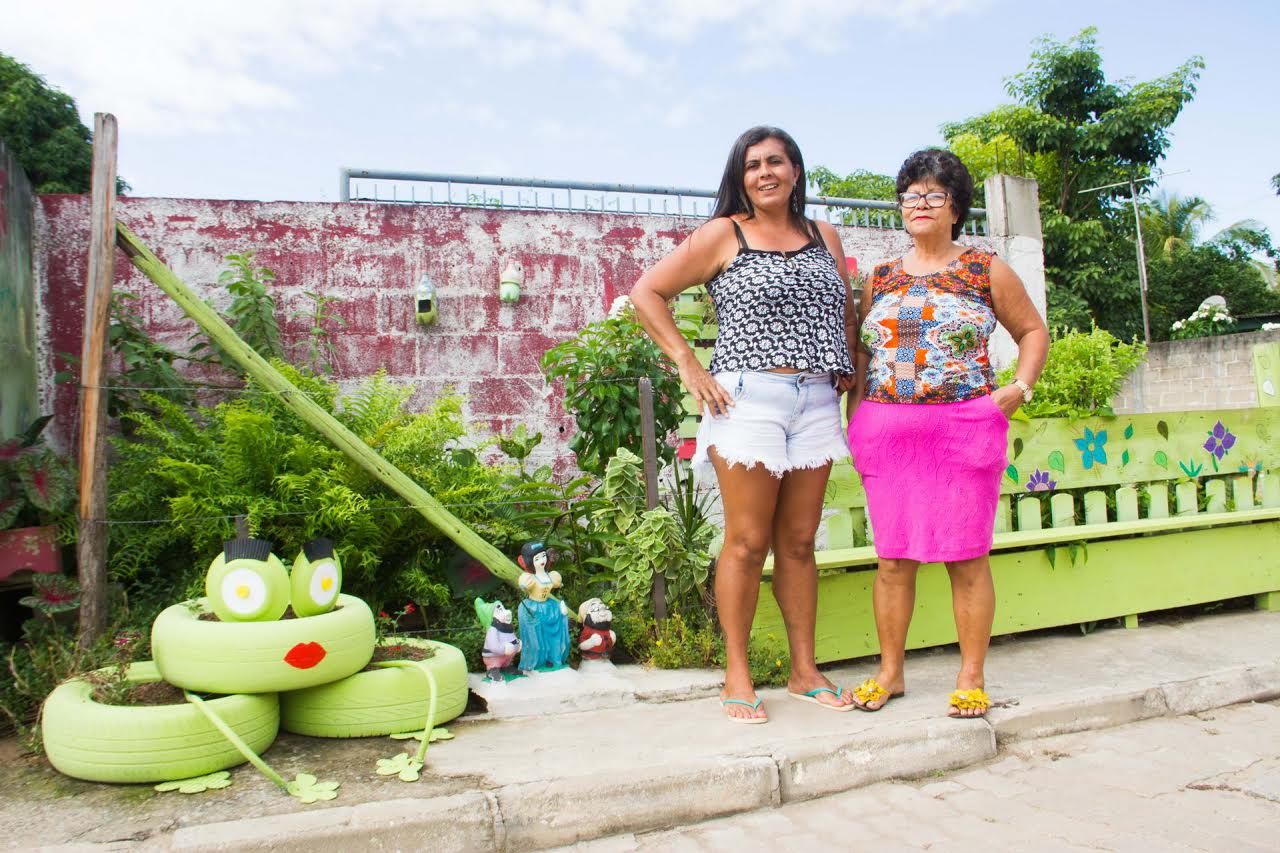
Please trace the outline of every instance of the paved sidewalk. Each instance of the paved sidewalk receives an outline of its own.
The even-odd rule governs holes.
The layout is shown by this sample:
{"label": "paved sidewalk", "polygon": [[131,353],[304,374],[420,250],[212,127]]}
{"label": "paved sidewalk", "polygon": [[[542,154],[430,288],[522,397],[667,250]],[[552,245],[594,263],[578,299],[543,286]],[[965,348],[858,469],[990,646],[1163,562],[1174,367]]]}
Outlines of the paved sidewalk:
{"label": "paved sidewalk", "polygon": [[803,849],[850,849],[862,843],[878,851],[914,850],[945,851],[1001,850],[1220,851],[1243,853],[1280,850],[1280,704],[1243,704],[1189,716],[1148,720],[1117,728],[1052,737],[1012,745],[1002,757],[978,767],[908,783],[883,783],[827,797],[667,831],[597,840],[559,849],[558,853],[631,853],[635,851],[730,851],[734,853]]}
{"label": "paved sidewalk", "polygon": [[[1101,630],[1084,637],[1069,630],[996,640],[988,661],[988,690],[1001,707],[986,720],[958,721],[943,716],[959,658],[954,648],[912,653],[908,663],[908,694],[878,713],[837,713],[788,699],[783,689],[761,691],[772,718],[766,726],[739,726],[724,721],[707,673],[663,674],[668,686],[648,693],[650,701],[682,695],[670,682],[681,680],[699,698],[643,702],[623,708],[514,719],[457,721],[450,726],[457,739],[432,746],[421,781],[410,784],[374,774],[375,760],[404,750],[403,743],[380,738],[336,742],[283,735],[265,756],[285,776],[304,771],[343,782],[336,801],[308,806],[281,795],[251,767],[234,769],[231,789],[192,796],[154,794],[147,786],[102,786],[66,779],[38,759],[20,758],[12,742],[0,746],[0,825],[8,845],[115,843],[116,849],[197,850],[277,849],[306,851],[371,849],[534,850],[620,834],[650,832],[819,797],[881,782],[976,766],[996,756],[997,745],[1280,697],[1280,613],[1242,612],[1130,629]],[[874,672],[873,660],[829,670],[836,683],[852,686]]]}

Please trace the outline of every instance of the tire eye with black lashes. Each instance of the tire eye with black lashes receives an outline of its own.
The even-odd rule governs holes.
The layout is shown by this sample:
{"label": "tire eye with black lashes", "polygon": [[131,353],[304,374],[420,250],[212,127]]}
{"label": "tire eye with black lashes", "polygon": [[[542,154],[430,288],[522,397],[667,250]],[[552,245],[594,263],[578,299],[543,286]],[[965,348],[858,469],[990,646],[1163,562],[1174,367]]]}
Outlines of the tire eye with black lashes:
{"label": "tire eye with black lashes", "polygon": [[318,538],[306,543],[294,561],[290,578],[291,600],[294,613],[300,617],[317,615],[333,610],[341,589],[342,577],[341,564],[330,539]]}
{"label": "tire eye with black lashes", "polygon": [[290,603],[289,578],[287,570],[277,557],[271,553],[272,543],[266,540],[250,539],[236,539],[224,542],[224,550],[211,564],[206,576],[205,590],[210,606],[221,621],[233,622],[276,621],[283,615]]}

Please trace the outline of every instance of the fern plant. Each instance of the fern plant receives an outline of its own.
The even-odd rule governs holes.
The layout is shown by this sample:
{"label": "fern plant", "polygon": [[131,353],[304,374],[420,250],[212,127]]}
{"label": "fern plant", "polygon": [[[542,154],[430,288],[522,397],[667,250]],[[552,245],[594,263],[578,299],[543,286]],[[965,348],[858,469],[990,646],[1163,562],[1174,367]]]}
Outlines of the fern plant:
{"label": "fern plant", "polygon": [[[197,583],[223,540],[234,536],[234,516],[246,515],[252,535],[275,541],[278,554],[290,555],[307,540],[323,535],[334,539],[344,567],[344,587],[376,605],[409,599],[426,606],[444,606],[451,597],[445,569],[456,557],[457,547],[400,498],[304,424],[274,395],[251,383],[242,396],[207,410],[191,410],[154,395],[147,400],[151,411],[131,411],[132,434],[116,440],[117,461],[111,471],[111,518],[123,522],[112,529],[109,570],[136,595],[172,598]],[[510,552],[530,534],[527,527],[497,511],[514,473],[510,466],[479,464],[467,441],[460,397],[448,395],[420,414],[402,410],[412,389],[393,385],[380,373],[343,400],[332,382],[276,361],[276,369],[496,546]]]}

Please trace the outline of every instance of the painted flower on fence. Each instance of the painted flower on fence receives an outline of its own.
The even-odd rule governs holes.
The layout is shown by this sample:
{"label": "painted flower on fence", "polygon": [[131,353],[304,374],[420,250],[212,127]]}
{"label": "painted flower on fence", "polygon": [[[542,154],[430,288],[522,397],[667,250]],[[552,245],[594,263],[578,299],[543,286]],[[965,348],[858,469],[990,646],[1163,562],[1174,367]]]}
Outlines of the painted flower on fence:
{"label": "painted flower on fence", "polygon": [[1214,456],[1216,461],[1221,461],[1227,453],[1235,444],[1236,438],[1221,421],[1218,421],[1209,433],[1209,437],[1203,445],[1204,449]]}
{"label": "painted flower on fence", "polygon": [[1027,491],[1034,492],[1050,491],[1056,488],[1056,481],[1050,479],[1050,473],[1037,468],[1026,484]]}
{"label": "painted flower on fence", "polygon": [[1107,457],[1105,447],[1107,440],[1107,430],[1099,430],[1096,434],[1088,426],[1084,430],[1084,438],[1074,439],[1075,446],[1082,452],[1082,467],[1088,471],[1096,463],[1100,465],[1107,465]]}

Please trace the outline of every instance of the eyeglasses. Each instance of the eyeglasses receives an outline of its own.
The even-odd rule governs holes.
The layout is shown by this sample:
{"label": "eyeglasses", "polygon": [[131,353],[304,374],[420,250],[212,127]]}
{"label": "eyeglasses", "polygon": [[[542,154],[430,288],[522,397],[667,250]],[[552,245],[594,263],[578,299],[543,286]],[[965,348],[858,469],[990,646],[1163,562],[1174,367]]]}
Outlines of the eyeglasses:
{"label": "eyeglasses", "polygon": [[924,194],[909,192],[899,193],[898,199],[901,206],[909,209],[918,207],[923,202],[927,208],[939,208],[945,205],[949,194],[945,192],[931,192]]}

